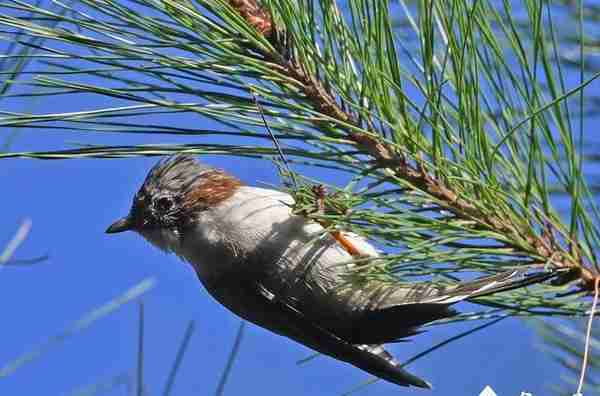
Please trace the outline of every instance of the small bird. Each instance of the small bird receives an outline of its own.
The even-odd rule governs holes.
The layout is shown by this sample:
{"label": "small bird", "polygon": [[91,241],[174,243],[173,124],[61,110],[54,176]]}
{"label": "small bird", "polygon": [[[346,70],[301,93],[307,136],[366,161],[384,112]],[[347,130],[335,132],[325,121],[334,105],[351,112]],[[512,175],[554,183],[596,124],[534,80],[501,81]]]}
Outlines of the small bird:
{"label": "small bird", "polygon": [[[293,198],[288,194],[274,190],[247,186],[224,171],[202,164],[192,156],[179,154],[160,161],[151,169],[142,186],[135,196],[129,214],[111,225],[105,232],[114,233],[130,230],[138,233],[163,251],[174,253],[192,265],[200,281],[217,301],[242,318],[275,333],[292,339],[321,353],[351,364],[373,375],[398,385],[431,388],[429,383],[404,370],[396,359],[382,345],[417,334],[420,326],[439,319],[451,317],[458,313],[449,306],[465,299],[482,296],[541,282],[553,276],[552,272],[529,274],[527,270],[514,270],[450,286],[440,286],[425,282],[406,284],[353,276],[357,265],[354,255],[336,238],[319,224],[292,212]],[[363,238],[349,232],[342,232],[343,238],[363,257],[379,257],[377,250]]]}

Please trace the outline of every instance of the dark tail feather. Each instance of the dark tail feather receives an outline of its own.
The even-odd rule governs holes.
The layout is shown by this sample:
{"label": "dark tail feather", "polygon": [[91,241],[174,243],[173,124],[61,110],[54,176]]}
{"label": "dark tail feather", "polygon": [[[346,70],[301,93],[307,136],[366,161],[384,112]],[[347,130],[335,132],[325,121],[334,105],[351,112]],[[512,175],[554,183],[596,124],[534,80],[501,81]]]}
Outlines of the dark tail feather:
{"label": "dark tail feather", "polygon": [[381,288],[382,292],[369,294],[378,304],[372,309],[351,322],[351,325],[341,329],[344,339],[356,344],[379,344],[396,341],[417,333],[420,326],[433,321],[451,317],[458,313],[449,306],[467,299],[474,298],[519,288],[538,283],[559,275],[563,272],[555,270],[551,272],[542,271],[530,274],[531,269],[519,269],[460,283],[452,286],[442,287],[427,283],[416,284],[410,287],[389,285],[385,288]]}
{"label": "dark tail feather", "polygon": [[431,389],[432,385],[428,382],[410,373],[402,368],[397,360],[380,345],[356,345],[355,348],[358,355],[356,358],[349,362],[367,372],[380,378],[392,383],[403,386],[413,386],[422,388]]}
{"label": "dark tail feather", "polygon": [[413,304],[399,305],[384,309],[364,314],[360,319],[353,322],[351,329],[346,336],[347,341],[357,344],[382,344],[390,342],[397,342],[404,338],[410,337],[421,332],[419,328],[425,324],[437,320],[452,317],[458,313],[447,304],[441,303],[415,303]]}
{"label": "dark tail feather", "polygon": [[513,290],[542,282],[559,275],[562,271],[556,270],[534,273],[530,273],[531,269],[517,269],[512,271],[508,271],[495,275],[480,278],[469,282],[465,282],[457,286],[448,293],[445,298],[441,298],[439,302],[447,303],[451,304],[462,300],[490,295],[501,292]]}

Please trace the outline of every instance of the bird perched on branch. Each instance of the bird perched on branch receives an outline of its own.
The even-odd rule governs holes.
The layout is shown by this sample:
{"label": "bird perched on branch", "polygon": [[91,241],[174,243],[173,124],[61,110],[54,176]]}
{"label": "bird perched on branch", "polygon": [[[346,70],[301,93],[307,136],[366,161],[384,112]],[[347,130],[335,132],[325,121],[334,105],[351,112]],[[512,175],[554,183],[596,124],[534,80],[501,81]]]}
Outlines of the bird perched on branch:
{"label": "bird perched on branch", "polygon": [[130,230],[137,232],[154,245],[167,252],[173,252],[192,265],[201,282],[215,299],[241,318],[301,343],[319,352],[351,364],[378,377],[398,385],[430,388],[429,383],[407,372],[382,345],[416,334],[419,327],[432,321],[453,316],[457,313],[449,306],[465,299],[486,295],[543,281],[553,275],[547,272],[527,275],[525,270],[515,270],[446,287],[423,282],[409,285],[366,278],[358,281],[352,275],[356,263],[345,245],[349,242],[362,256],[377,257],[379,253],[366,241],[353,233],[343,233],[344,245],[320,225],[304,217],[292,213],[293,200],[290,195],[274,190],[245,186],[239,180],[223,171],[202,164],[189,155],[176,155],[161,161],[152,168],[142,186],[135,196],[129,214],[111,225],[105,232],[114,233]]}

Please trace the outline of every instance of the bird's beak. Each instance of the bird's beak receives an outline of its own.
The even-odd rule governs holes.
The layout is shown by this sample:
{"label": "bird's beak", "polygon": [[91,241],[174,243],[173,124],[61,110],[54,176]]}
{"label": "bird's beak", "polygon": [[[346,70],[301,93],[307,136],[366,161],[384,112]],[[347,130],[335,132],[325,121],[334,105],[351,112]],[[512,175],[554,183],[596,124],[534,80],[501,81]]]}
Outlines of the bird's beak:
{"label": "bird's beak", "polygon": [[114,233],[118,233],[130,230],[132,229],[132,223],[129,217],[123,217],[115,222],[107,228],[105,232],[109,234]]}

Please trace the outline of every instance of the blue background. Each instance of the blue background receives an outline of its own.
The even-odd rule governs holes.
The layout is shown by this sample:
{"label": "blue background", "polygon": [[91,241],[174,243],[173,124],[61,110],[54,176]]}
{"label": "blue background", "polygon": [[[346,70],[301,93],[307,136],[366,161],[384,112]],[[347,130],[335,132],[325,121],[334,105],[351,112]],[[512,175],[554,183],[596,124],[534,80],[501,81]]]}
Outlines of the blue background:
{"label": "blue background", "polygon": [[[132,158],[108,160],[87,159],[52,161],[19,159],[1,160],[3,218],[0,224],[0,247],[10,240],[21,222],[28,217],[33,221],[32,231],[16,253],[14,259],[24,259],[49,254],[49,260],[30,266],[7,266],[0,269],[0,295],[4,312],[1,331],[0,367],[45,343],[51,337],[68,329],[71,323],[147,277],[154,277],[158,284],[142,298],[145,308],[144,381],[148,395],[160,394],[188,322],[194,319],[196,327],[173,390],[174,395],[213,394],[226,363],[240,320],[214,302],[197,280],[190,267],[171,255],[163,254],[133,233],[105,235],[106,227],[129,210],[131,198],[157,158]],[[519,395],[522,390],[538,395],[550,394],[549,385],[560,382],[561,368],[537,348],[541,341],[523,320],[510,319],[451,344],[413,363],[408,370],[434,383],[434,391],[404,389],[381,381],[362,390],[361,394],[477,395],[489,383],[499,395]],[[0,381],[0,395],[62,395],[123,373],[135,375],[137,344],[137,304],[129,303],[84,330],[53,344],[40,356]],[[225,395],[255,394],[274,395],[339,395],[368,379],[368,375],[353,367],[326,357],[319,357],[298,367],[295,362],[313,353],[308,348],[248,324],[239,354],[225,389]],[[39,129],[19,131],[10,151],[43,150],[73,147],[73,143],[113,144],[218,142],[232,144],[246,141],[223,137],[177,137],[166,135],[80,134]],[[99,108],[114,105],[111,99],[89,96],[60,96],[56,100],[2,101],[2,110],[47,113]],[[271,162],[218,156],[204,156],[203,161],[234,173],[248,184],[280,184],[278,172]],[[391,345],[390,350],[402,361],[438,342],[478,324],[437,326],[410,342]],[[176,120],[178,127],[209,128],[215,125],[192,116],[180,116]],[[330,171],[304,170],[323,180],[343,185],[345,180]],[[125,385],[100,394],[113,395],[131,394]],[[468,309],[468,305],[459,303],[458,309]]]}

